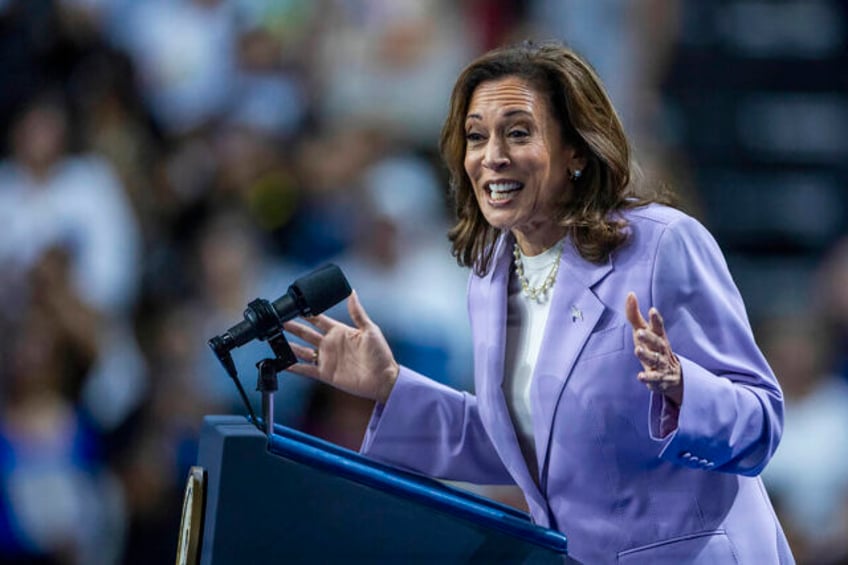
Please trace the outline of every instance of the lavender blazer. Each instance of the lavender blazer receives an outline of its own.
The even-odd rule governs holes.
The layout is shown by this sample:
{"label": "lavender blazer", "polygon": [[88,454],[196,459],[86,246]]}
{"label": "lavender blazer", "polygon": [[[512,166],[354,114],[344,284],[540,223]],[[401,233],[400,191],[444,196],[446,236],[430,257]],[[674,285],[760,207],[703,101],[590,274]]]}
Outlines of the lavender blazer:
{"label": "lavender blazer", "polygon": [[[467,296],[474,346],[476,396],[446,387],[403,367],[389,400],[375,409],[361,451],[372,457],[441,478],[487,484],[516,483],[525,494],[534,522],[566,533],[571,557],[586,563],[721,563],[767,564],[795,562],[759,475],[775,450],[782,432],[782,394],[774,375],[754,341],[745,309],[717,243],[698,221],[674,209],[653,205],[625,212],[632,238],[602,266],[588,262],[567,245],[551,299],[552,305],[530,390],[539,476],[532,478],[520,450],[503,395],[507,284],[510,272],[512,237],[506,233],[497,243],[492,267],[485,277],[471,276]],[[663,396],[649,391],[635,378],[640,369],[624,307],[627,291],[635,291],[643,314],[652,305],[663,315],[671,343],[682,364],[685,397],[678,415],[664,405]]]}

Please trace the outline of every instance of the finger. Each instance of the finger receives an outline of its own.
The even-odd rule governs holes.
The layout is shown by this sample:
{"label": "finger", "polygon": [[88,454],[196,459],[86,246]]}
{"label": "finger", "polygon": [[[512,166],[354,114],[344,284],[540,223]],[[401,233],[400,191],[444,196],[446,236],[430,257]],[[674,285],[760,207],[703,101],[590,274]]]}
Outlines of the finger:
{"label": "finger", "polygon": [[332,327],[337,325],[341,325],[341,323],[328,316],[323,314],[318,314],[320,315],[311,316],[306,319],[309,323],[316,327],[324,333],[326,334]]}
{"label": "finger", "polygon": [[646,382],[666,382],[673,385],[678,379],[672,374],[663,370],[654,370],[650,369],[640,372],[638,375],[639,380]]}
{"label": "finger", "polygon": [[668,382],[663,379],[660,373],[647,371],[639,373],[638,378],[647,388],[653,392],[664,392],[672,386]]}
{"label": "finger", "polygon": [[314,364],[315,354],[316,349],[308,347],[295,343],[290,343],[291,348],[295,355],[299,360],[309,364]]}
{"label": "finger", "polygon": [[672,389],[681,385],[681,380],[678,375],[664,371],[645,370],[637,374],[637,379],[649,386],[663,391]]}
{"label": "finger", "polygon": [[319,332],[302,324],[292,321],[288,321],[283,324],[284,330],[292,334],[310,344],[318,348],[323,336]]}
{"label": "finger", "polygon": [[634,292],[629,292],[626,299],[625,309],[628,320],[634,329],[648,328],[648,324],[639,310],[638,301]]}
{"label": "finger", "polygon": [[654,371],[645,370],[637,374],[637,379],[644,384],[645,384],[648,389],[654,391],[660,389],[660,383],[661,381],[660,374]]}
{"label": "finger", "polygon": [[312,378],[317,380],[321,380],[318,366],[310,363],[296,363],[285,370],[293,373]]}
{"label": "finger", "polygon": [[646,370],[651,371],[655,370],[663,365],[665,361],[665,357],[661,353],[638,345],[635,351],[636,356]]}
{"label": "finger", "polygon": [[360,301],[356,292],[353,290],[348,301],[348,308],[350,316],[357,328],[363,329],[372,323]]}
{"label": "finger", "polygon": [[666,347],[666,343],[664,339],[656,334],[651,330],[647,329],[639,329],[634,332],[636,344],[645,347],[651,351],[657,351],[665,355]]}
{"label": "finger", "polygon": [[663,319],[658,310],[653,306],[649,311],[650,326],[652,331],[659,336],[665,336],[664,325]]}

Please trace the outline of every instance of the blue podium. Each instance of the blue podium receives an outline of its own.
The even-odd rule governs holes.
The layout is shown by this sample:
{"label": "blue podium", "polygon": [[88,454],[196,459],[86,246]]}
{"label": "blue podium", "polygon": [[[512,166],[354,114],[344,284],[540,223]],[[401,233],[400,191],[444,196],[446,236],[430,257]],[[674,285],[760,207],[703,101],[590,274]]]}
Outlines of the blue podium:
{"label": "blue podium", "polygon": [[268,437],[241,416],[206,416],[202,430],[197,467],[192,469],[185,501],[181,539],[183,561],[209,565],[279,563],[559,563],[567,562],[566,539],[561,533],[533,525],[525,513],[429,478],[393,468],[312,436],[278,425]]}

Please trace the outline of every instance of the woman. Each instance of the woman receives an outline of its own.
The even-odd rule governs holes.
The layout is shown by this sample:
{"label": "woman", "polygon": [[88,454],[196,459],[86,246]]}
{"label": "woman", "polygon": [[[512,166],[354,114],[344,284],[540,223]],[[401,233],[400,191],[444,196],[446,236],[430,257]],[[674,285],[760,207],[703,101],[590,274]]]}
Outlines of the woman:
{"label": "woman", "polygon": [[312,346],[295,346],[300,362],[292,370],[378,402],[361,449],[370,456],[438,477],[488,484],[515,482],[522,488],[535,523],[560,530],[569,537],[569,555],[585,563],[790,563],[794,561],[758,475],[776,449],[782,426],[782,391],[754,341],[743,304],[716,242],[698,222],[679,211],[636,195],[629,182],[629,150],[620,122],[594,71],[568,48],[550,45],[512,47],[488,53],[469,65],[457,80],[440,145],[449,169],[458,220],[450,234],[457,261],[473,269],[467,292],[474,344],[476,396],[452,390],[397,364],[380,332],[353,294],[348,306],[355,328],[321,315],[309,320],[315,328],[289,322],[285,328]]}

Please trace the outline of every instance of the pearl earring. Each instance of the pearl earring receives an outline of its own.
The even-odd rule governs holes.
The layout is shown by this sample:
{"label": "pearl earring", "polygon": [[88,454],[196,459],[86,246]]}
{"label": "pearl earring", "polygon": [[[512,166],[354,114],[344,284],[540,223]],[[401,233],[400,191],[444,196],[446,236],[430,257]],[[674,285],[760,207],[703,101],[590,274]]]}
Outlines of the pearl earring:
{"label": "pearl earring", "polygon": [[570,178],[570,179],[574,182],[578,181],[581,177],[582,175],[582,171],[578,169],[576,169],[571,173]]}

